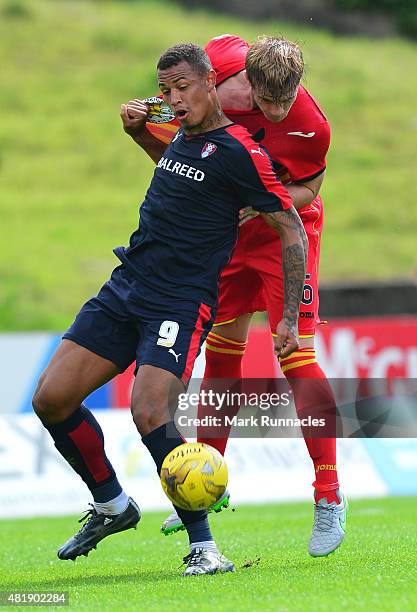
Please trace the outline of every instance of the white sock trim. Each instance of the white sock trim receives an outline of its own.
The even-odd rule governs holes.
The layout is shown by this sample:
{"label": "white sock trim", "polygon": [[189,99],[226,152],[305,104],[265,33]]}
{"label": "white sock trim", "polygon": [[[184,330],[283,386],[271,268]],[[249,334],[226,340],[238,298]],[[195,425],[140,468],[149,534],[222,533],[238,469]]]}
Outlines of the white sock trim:
{"label": "white sock trim", "polygon": [[122,513],[127,507],[129,502],[129,499],[126,493],[122,489],[122,492],[115,498],[106,502],[98,503],[100,502],[94,502],[94,506],[97,512],[101,514],[110,515],[114,515]]}
{"label": "white sock trim", "polygon": [[211,541],[205,541],[195,542],[189,545],[190,547],[190,552],[197,548],[201,548],[207,550],[213,551],[214,552],[218,552],[217,546],[214,540],[209,540]]}

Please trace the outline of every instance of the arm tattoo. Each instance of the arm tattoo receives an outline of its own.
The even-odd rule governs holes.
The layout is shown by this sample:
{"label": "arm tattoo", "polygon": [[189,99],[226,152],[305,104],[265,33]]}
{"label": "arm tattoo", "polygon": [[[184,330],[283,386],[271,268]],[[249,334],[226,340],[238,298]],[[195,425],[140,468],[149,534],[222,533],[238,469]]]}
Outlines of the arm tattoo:
{"label": "arm tattoo", "polygon": [[302,223],[297,213],[293,207],[281,212],[276,212],[262,213],[265,220],[281,234],[283,230],[282,228],[286,227],[296,231],[300,229],[300,224],[302,228]]}
{"label": "arm tattoo", "polygon": [[291,208],[283,212],[265,213],[263,216],[269,225],[276,229],[281,236],[284,285],[284,310],[283,317],[289,328],[293,330],[297,330],[297,325],[299,306],[303,293],[305,274],[306,258],[308,250],[308,243],[304,228],[300,219],[294,208]]}
{"label": "arm tattoo", "polygon": [[284,284],[284,320],[291,329],[296,328],[299,310],[299,306],[303,293],[305,274],[305,252],[302,245],[298,244],[294,244],[283,249],[283,262]]}

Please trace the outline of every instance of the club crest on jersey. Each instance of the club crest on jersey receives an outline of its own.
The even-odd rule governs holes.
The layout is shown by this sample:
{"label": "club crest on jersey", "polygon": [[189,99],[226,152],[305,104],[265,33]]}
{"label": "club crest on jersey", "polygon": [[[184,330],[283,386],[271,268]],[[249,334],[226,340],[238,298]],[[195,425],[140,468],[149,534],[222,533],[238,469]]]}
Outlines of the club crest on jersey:
{"label": "club crest on jersey", "polygon": [[208,142],[207,142],[204,146],[201,152],[201,158],[206,158],[212,154],[216,151],[217,147],[214,143]]}

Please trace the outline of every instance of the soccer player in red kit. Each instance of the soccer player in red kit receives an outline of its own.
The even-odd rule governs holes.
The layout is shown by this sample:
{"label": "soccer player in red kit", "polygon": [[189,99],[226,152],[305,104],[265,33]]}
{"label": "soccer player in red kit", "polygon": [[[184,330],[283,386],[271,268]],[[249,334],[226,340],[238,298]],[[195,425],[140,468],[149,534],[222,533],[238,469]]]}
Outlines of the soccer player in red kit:
{"label": "soccer player in red kit", "polygon": [[[319,193],[326,167],[326,155],[330,142],[330,128],[326,118],[316,101],[300,83],[304,69],[302,53],[297,44],[277,37],[261,37],[251,47],[238,36],[224,35],[212,39],[205,47],[217,75],[216,88],[225,114],[233,121],[247,128],[257,142],[266,148],[274,163],[276,171],[289,192],[303,222],[309,242],[309,250],[303,299],[299,319],[300,349],[280,361],[281,369],[292,388],[298,416],[313,414],[316,406],[324,407],[330,415],[335,413],[335,400],[330,386],[315,357],[314,334],[319,322],[318,273],[321,235],[323,226],[323,205]],[[221,275],[218,308],[214,328],[206,339],[206,366],[203,384],[214,379],[242,379],[242,362],[252,313],[267,310],[272,332],[282,316],[284,286],[282,282],[282,266],[279,251],[274,247],[276,236],[260,217],[246,209],[238,241],[230,261]],[[336,465],[336,442],[334,438],[304,438],[315,469],[315,519],[308,551],[313,556],[325,556],[337,548],[344,538],[347,503],[339,488]],[[140,111],[140,101],[133,101],[121,109],[125,129],[156,161],[161,155],[161,141],[169,142],[177,130],[175,125],[147,126],[147,132],[134,134],[134,121],[128,114]],[[224,454],[228,435],[216,438],[200,428],[197,439],[215,447]],[[174,512],[163,524],[162,531],[167,534],[183,527]],[[204,408],[199,406],[199,417],[205,416]],[[228,505],[228,496],[220,504]]]}

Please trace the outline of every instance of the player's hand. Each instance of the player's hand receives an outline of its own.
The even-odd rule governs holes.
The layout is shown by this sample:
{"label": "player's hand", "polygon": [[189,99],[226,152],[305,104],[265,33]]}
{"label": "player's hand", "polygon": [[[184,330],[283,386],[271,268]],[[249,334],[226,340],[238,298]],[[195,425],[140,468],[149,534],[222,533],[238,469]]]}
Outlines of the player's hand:
{"label": "player's hand", "polygon": [[279,357],[285,358],[295,351],[299,348],[299,340],[298,336],[297,325],[291,325],[283,318],[278,325],[276,331],[276,336],[273,336],[274,344],[274,353]]}
{"label": "player's hand", "polygon": [[124,131],[131,136],[133,137],[141,133],[145,127],[148,111],[148,106],[143,100],[135,99],[130,101],[126,104],[122,104],[120,114],[122,121]]}
{"label": "player's hand", "polygon": [[239,226],[241,226],[248,221],[259,216],[259,212],[255,211],[252,207],[248,206],[239,210]]}

